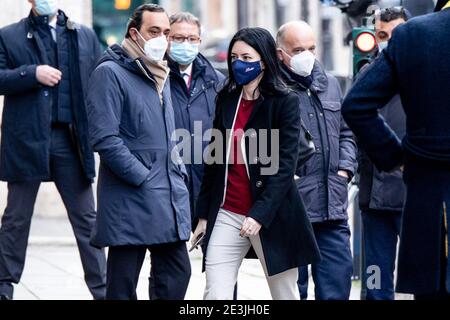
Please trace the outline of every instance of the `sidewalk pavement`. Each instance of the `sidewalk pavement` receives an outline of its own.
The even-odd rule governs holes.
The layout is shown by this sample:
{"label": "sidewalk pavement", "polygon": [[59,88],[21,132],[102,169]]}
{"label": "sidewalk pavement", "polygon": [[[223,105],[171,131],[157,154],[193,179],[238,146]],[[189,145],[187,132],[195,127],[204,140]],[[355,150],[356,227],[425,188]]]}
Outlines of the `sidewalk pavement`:
{"label": "sidewalk pavement", "polygon": [[[32,222],[30,239],[24,273],[20,284],[15,287],[15,299],[20,300],[88,300],[92,299],[83,279],[83,273],[76,245],[70,225],[67,219],[52,219],[35,217]],[[240,270],[238,295],[238,300],[271,300],[270,293],[261,267],[258,260],[245,260]],[[189,300],[202,300],[205,284],[205,277],[201,270],[201,253],[197,251],[191,254],[192,276],[186,297]],[[138,298],[142,300],[148,299],[148,277],[150,273],[150,260],[148,255],[142,269],[138,287]],[[351,299],[358,300],[360,287],[358,282],[354,282],[352,290]],[[313,286],[310,285],[310,299],[314,298]]]}

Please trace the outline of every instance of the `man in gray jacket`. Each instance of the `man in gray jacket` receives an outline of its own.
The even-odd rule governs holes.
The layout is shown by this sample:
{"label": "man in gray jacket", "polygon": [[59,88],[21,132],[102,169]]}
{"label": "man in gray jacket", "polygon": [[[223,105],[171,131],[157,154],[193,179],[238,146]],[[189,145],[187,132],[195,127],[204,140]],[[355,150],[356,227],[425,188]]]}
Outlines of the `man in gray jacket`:
{"label": "man in gray jacket", "polygon": [[[351,132],[343,120],[340,112],[342,95],[337,79],[325,72],[315,58],[316,43],[312,28],[305,22],[295,21],[281,27],[277,36],[279,59],[283,62],[285,79],[296,91],[300,98],[301,117],[313,137],[317,153],[304,165],[296,169],[296,177],[298,188],[313,226],[315,235],[322,257],[319,263],[312,265],[312,274],[315,284],[315,298],[319,300],[345,300],[349,298],[351,286],[352,266],[352,258],[350,248],[350,232],[347,220],[348,185],[356,169],[356,146]],[[308,275],[308,268],[300,268],[298,284],[302,299],[307,299]]]}

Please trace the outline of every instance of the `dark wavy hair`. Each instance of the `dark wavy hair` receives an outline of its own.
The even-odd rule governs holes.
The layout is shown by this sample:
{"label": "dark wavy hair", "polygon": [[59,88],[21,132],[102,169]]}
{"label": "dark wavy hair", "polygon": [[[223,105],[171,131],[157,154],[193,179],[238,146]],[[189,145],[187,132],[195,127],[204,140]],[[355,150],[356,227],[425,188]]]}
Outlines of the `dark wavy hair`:
{"label": "dark wavy hair", "polygon": [[159,5],[155,4],[144,4],[136,8],[133,13],[131,18],[129,20],[127,27],[126,38],[131,38],[130,30],[133,28],[137,29],[138,31],[141,29],[143,22],[143,15],[145,11],[151,12],[166,13],[165,9]]}
{"label": "dark wavy hair", "polygon": [[261,95],[283,95],[288,92],[288,88],[281,76],[281,69],[277,54],[275,41],[270,32],[262,28],[244,28],[237,32],[230,42],[227,59],[228,63],[229,76],[228,80],[220,92],[218,98],[226,97],[230,92],[243,89],[237,84],[232,69],[232,50],[235,43],[239,41],[243,41],[258,52],[265,67],[264,75],[258,87]]}

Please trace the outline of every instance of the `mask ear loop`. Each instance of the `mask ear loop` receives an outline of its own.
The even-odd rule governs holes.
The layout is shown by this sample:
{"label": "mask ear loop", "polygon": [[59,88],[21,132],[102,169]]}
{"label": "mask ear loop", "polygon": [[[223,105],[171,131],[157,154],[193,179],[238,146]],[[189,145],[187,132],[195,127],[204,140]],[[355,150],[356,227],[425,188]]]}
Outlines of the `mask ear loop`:
{"label": "mask ear loop", "polygon": [[[278,48],[292,60],[293,58],[293,56],[289,55],[285,50],[284,48],[280,47]],[[293,70],[292,66],[290,62],[289,68],[291,71],[295,73],[294,68]]]}
{"label": "mask ear loop", "polygon": [[[144,38],[136,28],[134,28],[141,39],[146,43],[148,41],[144,39]],[[138,42],[133,40],[142,51],[144,54],[145,52],[145,51],[140,45]]]}

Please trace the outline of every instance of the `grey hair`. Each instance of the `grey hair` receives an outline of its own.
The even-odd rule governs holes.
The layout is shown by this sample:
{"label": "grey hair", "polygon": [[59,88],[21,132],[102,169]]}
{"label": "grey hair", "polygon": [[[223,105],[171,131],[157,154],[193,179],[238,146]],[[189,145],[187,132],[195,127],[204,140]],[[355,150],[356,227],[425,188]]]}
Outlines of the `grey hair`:
{"label": "grey hair", "polygon": [[176,23],[186,22],[190,24],[194,24],[198,27],[199,31],[199,33],[201,36],[202,26],[199,19],[191,13],[187,12],[179,12],[170,16],[170,25],[172,25]]}

